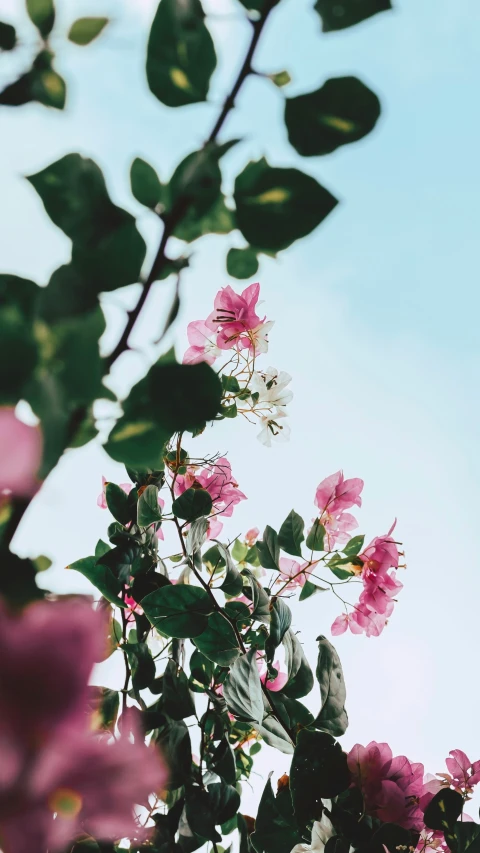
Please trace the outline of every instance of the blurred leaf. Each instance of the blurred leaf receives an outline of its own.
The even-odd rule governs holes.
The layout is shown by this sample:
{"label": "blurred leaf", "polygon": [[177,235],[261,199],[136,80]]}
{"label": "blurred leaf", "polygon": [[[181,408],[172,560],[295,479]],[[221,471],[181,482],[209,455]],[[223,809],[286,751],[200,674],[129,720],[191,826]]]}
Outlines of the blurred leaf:
{"label": "blurred leaf", "polygon": [[7,23],[0,21],[0,50],[8,51],[14,49],[16,45],[16,33],[15,28],[11,25]]}
{"label": "blurred leaf", "polygon": [[269,778],[262,795],[255,824],[255,831],[251,837],[251,842],[256,853],[289,853],[295,845],[302,842],[302,837],[297,826],[291,801],[290,792],[288,788],[281,789],[275,798],[270,780]]}
{"label": "blurred leaf", "polygon": [[311,529],[307,536],[306,543],[307,548],[313,551],[323,551],[324,547],[325,527],[321,524],[319,519],[316,519],[313,524]]}
{"label": "blurred leaf", "polygon": [[51,219],[72,241],[72,264],[88,281],[92,292],[108,291],[138,281],[146,249],[145,242],[137,230],[134,217],[129,213],[113,204],[109,197],[102,172],[94,162],[77,154],[69,154],[37,173],[27,178],[39,194]]}
{"label": "blurred leaf", "polygon": [[138,500],[137,511],[137,524],[141,527],[146,527],[161,520],[162,516],[161,509],[158,502],[158,487],[154,485],[147,485],[141,493]]}
{"label": "blurred leaf", "polygon": [[213,611],[212,601],[206,592],[201,588],[188,585],[170,585],[157,590],[146,596],[142,601],[142,607],[147,617],[154,626],[167,636],[183,638],[189,638],[198,636],[204,631],[209,621],[209,617]]}
{"label": "blurred leaf", "polygon": [[229,711],[242,720],[260,724],[263,718],[264,712],[261,683],[256,660],[256,649],[252,648],[249,652],[238,657],[231,667],[229,674],[224,684],[223,693]]}
{"label": "blurred leaf", "polygon": [[240,650],[237,638],[233,628],[229,621],[218,612],[214,612],[207,620],[207,624],[203,632],[195,635],[193,642],[202,654],[210,660],[223,666],[230,666],[240,654]]}
{"label": "blurred leaf", "polygon": [[[131,510],[127,494],[119,486],[110,482],[106,484],[105,495],[108,509],[115,519],[125,526],[132,521],[131,514]],[[109,553],[110,549],[109,550],[105,553]]]}
{"label": "blurred leaf", "polygon": [[226,206],[224,196],[220,193],[217,198],[207,212],[199,216],[194,207],[190,206],[182,219],[175,228],[174,234],[177,238],[187,242],[191,242],[207,234],[225,234],[229,233],[236,227],[235,218],[235,213]]}
{"label": "blurred leaf", "polygon": [[195,715],[195,705],[189,688],[188,679],[182,668],[170,659],[163,674],[162,709],[169,717],[175,720],[179,720],[190,716]]}
{"label": "blurred leaf", "polygon": [[341,663],[337,652],[333,645],[321,634],[317,639],[319,647],[316,675],[320,687],[321,705],[321,710],[315,721],[315,726],[328,732],[337,737],[344,734],[348,726],[348,717],[345,709],[346,689]]}
{"label": "blurred leaf", "polygon": [[300,515],[292,509],[289,514],[281,526],[278,537],[278,541],[280,548],[292,555],[302,557],[301,543],[304,539],[304,522]]}
{"label": "blurred leaf", "polygon": [[113,732],[114,730],[119,708],[119,692],[103,687],[89,687],[88,709],[94,714],[94,725],[96,729]]}
{"label": "blurred leaf", "polygon": [[283,693],[288,697],[297,699],[307,695],[312,690],[314,683],[314,677],[301,645],[296,635],[290,629],[285,635],[283,639],[285,650],[288,678],[287,684],[283,689]]}
{"label": "blurred leaf", "polygon": [[153,659],[149,648],[146,643],[122,644],[122,649],[126,654],[131,668],[133,688],[137,691],[148,688],[155,677],[155,663]]}
{"label": "blurred leaf", "polygon": [[102,31],[109,21],[109,19],[104,17],[84,17],[76,20],[72,25],[68,34],[68,39],[72,42],[80,46],[84,46],[90,44]]}
{"label": "blurred leaf", "polygon": [[313,92],[288,99],[285,106],[285,119],[289,140],[298,153],[304,156],[324,155],[330,153],[340,146],[361,139],[373,129],[380,115],[380,103],[376,95],[358,79],[354,77],[340,77],[327,80],[321,88]]}
{"label": "blurred leaf", "polygon": [[132,164],[130,172],[131,190],[136,200],[143,205],[153,210],[162,202],[164,198],[165,188],[160,181],[154,168],[141,158],[136,158]]}
{"label": "blurred leaf", "polygon": [[172,108],[207,100],[210,78],[216,66],[216,57],[213,41],[204,22],[205,17],[200,0],[161,0],[150,31],[147,52],[147,79],[150,90],[161,102]]}
{"label": "blurred leaf", "polygon": [[48,107],[62,110],[65,106],[66,94],[66,85],[63,79],[52,66],[53,54],[47,50],[42,50],[35,59],[31,69],[13,83],[9,85],[0,92],[0,104],[8,106],[20,106],[32,101],[38,102]]}
{"label": "blurred leaf", "polygon": [[23,606],[34,600],[41,599],[45,596],[46,591],[37,587],[36,582],[37,571],[33,562],[28,559],[23,559],[12,553],[5,547],[0,547],[0,595],[14,607]]}
{"label": "blurred leaf", "polygon": [[295,813],[299,824],[303,826],[311,820],[320,820],[323,809],[322,798],[332,798],[347,790],[351,781],[346,755],[339,744],[327,733],[301,729],[298,734],[297,741],[290,771],[290,789]]}
{"label": "blurred leaf", "polygon": [[120,583],[114,575],[108,566],[96,562],[97,558],[92,556],[78,560],[66,567],[72,569],[81,573],[92,583],[107,600],[119,607],[125,607],[122,601],[119,597],[122,588]]}
{"label": "blurred leaf", "polygon": [[248,246],[244,248],[231,248],[227,255],[227,271],[229,275],[238,279],[247,279],[253,277],[258,270],[259,264],[255,250]]}
{"label": "blurred leaf", "polygon": [[390,0],[317,0],[314,7],[322,19],[322,31],[327,32],[339,30],[352,26],[382,11],[386,11],[392,8]]}
{"label": "blurred leaf", "polygon": [[27,12],[31,20],[37,28],[44,39],[46,39],[53,28],[55,20],[55,10],[53,0],[26,0]]}
{"label": "blurred leaf", "polygon": [[79,270],[70,263],[61,266],[53,272],[48,285],[40,290],[39,297],[39,315],[47,324],[53,324],[61,320],[90,312],[98,305],[97,292],[90,290],[90,281],[85,278]]}
{"label": "blurred leaf", "polygon": [[106,390],[102,383],[105,366],[99,352],[99,340],[105,329],[105,319],[101,308],[97,307],[94,311],[75,317],[69,318],[51,327],[46,342],[50,352],[45,366],[55,377],[60,387],[65,406],[71,409],[83,405],[87,405],[103,395]]}
{"label": "blurred leaf", "polygon": [[264,12],[267,8],[270,9],[277,5],[280,0],[268,0],[268,8],[267,5],[267,0],[239,0],[242,4],[248,11],[252,11],[260,13]]}
{"label": "blurred leaf", "polygon": [[261,565],[265,568],[280,571],[278,566],[280,555],[280,550],[277,533],[274,529],[267,525],[263,534],[263,539],[256,542],[257,550]]}
{"label": "blurred leaf", "polygon": [[14,291],[16,284],[23,285],[28,289],[30,284],[35,288],[35,293],[40,291],[32,282],[11,276],[0,276],[0,404],[16,404],[23,395],[25,385],[32,375],[37,363],[39,355],[39,350],[29,309],[24,313],[22,301],[17,299]]}
{"label": "blurred leaf", "polygon": [[279,88],[281,88],[287,85],[291,82],[291,77],[288,71],[285,70],[280,72],[274,73],[267,75],[270,80]]}
{"label": "blurred leaf", "polygon": [[287,248],[296,240],[307,235],[316,228],[333,209],[337,203],[336,199],[312,177],[292,168],[283,169],[270,167],[266,160],[262,159],[256,162],[250,162],[236,180],[234,196],[237,210],[237,223],[246,240],[261,251],[277,251]]}

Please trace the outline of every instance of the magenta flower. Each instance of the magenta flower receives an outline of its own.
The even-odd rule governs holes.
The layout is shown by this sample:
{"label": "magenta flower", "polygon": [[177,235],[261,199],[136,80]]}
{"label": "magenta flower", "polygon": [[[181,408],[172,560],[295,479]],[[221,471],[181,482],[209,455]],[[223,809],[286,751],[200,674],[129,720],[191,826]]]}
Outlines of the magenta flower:
{"label": "magenta flower", "polygon": [[442,780],[441,784],[450,786],[463,793],[469,794],[473,791],[473,787],[480,781],[480,761],[471,762],[467,755],[460,749],[450,750],[449,756],[444,760],[450,773],[446,774],[438,774]]}
{"label": "magenta flower", "polygon": [[288,681],[288,674],[280,670],[280,664],[278,660],[273,663],[274,668],[278,671],[278,675],[273,679],[268,679],[268,672],[266,671],[260,675],[260,680],[270,691],[275,692],[281,691]]}
{"label": "magenta flower", "polygon": [[399,562],[399,553],[398,548],[391,535],[396,525],[396,520],[386,535],[375,537],[359,556],[364,561],[364,573],[373,573],[377,575],[387,572],[389,568],[398,568]]}
{"label": "magenta flower", "polygon": [[190,346],[185,353],[183,360],[183,364],[195,364],[201,362],[205,362],[212,365],[221,354],[221,349],[215,344],[215,335],[210,327],[208,327],[204,321],[199,320],[188,323],[187,332],[188,339]]}
{"label": "magenta flower", "polygon": [[[102,490],[100,494],[97,499],[97,505],[103,509],[107,509],[106,494],[106,487],[109,481],[102,475]],[[133,483],[123,483],[118,486],[128,495],[133,488]]]}
{"label": "magenta flower", "polygon": [[190,488],[204,488],[212,497],[213,509],[216,514],[229,517],[233,514],[234,507],[241,501],[246,499],[246,495],[239,490],[237,481],[233,477],[229,461],[225,458],[220,458],[213,464],[201,469],[197,466],[188,466],[186,474],[177,476],[175,483],[175,493],[177,497]]}
{"label": "magenta flower", "polygon": [[241,294],[237,294],[230,286],[221,289],[217,294],[214,301],[214,309],[205,322],[206,327],[217,333],[216,344],[221,350],[227,350],[235,348],[248,350],[253,353],[255,352],[254,330],[258,338],[259,328],[264,322],[256,313],[256,307],[258,300],[260,288],[259,283],[255,283],[246,288]]}
{"label": "magenta flower", "polygon": [[37,427],[29,426],[17,419],[14,409],[9,407],[0,407],[0,494],[10,494],[21,497],[32,497],[38,489],[40,484],[36,477],[41,461],[43,444],[41,430]]}

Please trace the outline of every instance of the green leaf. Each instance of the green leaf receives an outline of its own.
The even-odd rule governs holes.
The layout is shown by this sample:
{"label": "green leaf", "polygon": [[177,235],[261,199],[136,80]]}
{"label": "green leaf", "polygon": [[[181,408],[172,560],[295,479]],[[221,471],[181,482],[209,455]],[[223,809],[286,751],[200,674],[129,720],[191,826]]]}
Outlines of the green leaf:
{"label": "green leaf", "polygon": [[230,672],[224,684],[223,693],[229,711],[242,720],[259,724],[263,721],[264,708],[260,678],[256,661],[256,649],[252,648],[249,652],[238,657],[231,667]]}
{"label": "green leaf", "polygon": [[194,649],[190,658],[190,670],[192,679],[205,687],[209,687],[211,683],[215,667],[212,661],[205,657],[198,649]]}
{"label": "green leaf", "polygon": [[55,20],[55,10],[53,0],[26,0],[27,12],[31,20],[38,30],[43,38],[46,39],[53,28]]}
{"label": "green leaf", "polygon": [[182,4],[174,0],[161,0],[152,25],[148,42],[146,71],[149,88],[160,101],[170,107],[176,107],[207,100],[210,78],[216,66],[216,57],[213,41],[204,22],[204,13],[200,0],[183,0]]}
{"label": "green leaf", "polygon": [[209,768],[222,778],[228,785],[235,785],[236,781],[236,769],[235,756],[229,741],[225,738],[220,741],[213,754]]}
{"label": "green leaf", "polygon": [[238,539],[236,539],[233,545],[232,550],[232,557],[238,562],[244,561],[249,549],[247,545],[242,542]]}
{"label": "green leaf", "polygon": [[300,593],[299,600],[302,601],[306,599],[319,592],[329,591],[327,587],[321,587],[312,583],[307,579],[304,584]]}
{"label": "green leaf", "polygon": [[37,173],[27,178],[41,197],[47,213],[55,224],[72,240],[72,263],[85,277],[92,292],[108,291],[138,281],[146,250],[145,243],[136,228],[134,216],[113,204],[109,197],[102,172],[94,162],[77,154],[69,154]]}
{"label": "green leaf", "polygon": [[310,93],[287,99],[285,109],[285,121],[290,142],[297,152],[303,156],[311,156],[324,155],[332,152],[342,145],[360,140],[372,131],[380,115],[380,103],[377,96],[356,77],[340,77],[327,80],[321,88]]}
{"label": "green leaf", "polygon": [[439,830],[448,834],[454,831],[456,822],[463,810],[464,802],[462,795],[460,793],[449,788],[445,788],[440,790],[433,798],[425,809],[424,816],[425,825],[429,828],[435,830]]}
{"label": "green leaf", "polygon": [[23,395],[25,386],[36,368],[39,358],[39,348],[34,333],[34,327],[29,317],[24,314],[22,309],[7,293],[4,299],[0,289],[0,403],[15,405]]}
{"label": "green leaf", "polygon": [[260,14],[264,12],[268,9],[269,10],[276,6],[279,0],[239,0],[242,4],[248,11],[252,11]]}
{"label": "green leaf", "polygon": [[188,555],[194,555],[200,551],[206,539],[208,528],[208,520],[202,516],[195,520],[191,525],[186,537],[186,550]]}
{"label": "green leaf", "polygon": [[119,708],[119,694],[117,691],[102,687],[88,687],[89,692],[88,707],[93,713],[95,725],[101,730],[105,731],[114,732]]}
{"label": "green leaf", "polygon": [[267,525],[264,532],[262,540],[257,541],[256,546],[261,565],[265,568],[280,571],[278,566],[280,555],[280,548],[277,534],[275,530],[268,525]]}
{"label": "green leaf", "polygon": [[226,263],[227,267],[227,271],[229,275],[238,279],[247,279],[252,277],[257,273],[259,266],[256,251],[249,246],[244,248],[231,248],[228,253]]}
{"label": "green leaf", "polygon": [[285,70],[280,72],[274,73],[268,75],[269,79],[279,88],[281,88],[287,85],[291,82],[291,77],[288,71]]}
{"label": "green leaf", "polygon": [[304,539],[304,520],[292,509],[280,528],[278,539],[279,546],[289,554],[302,557],[301,543]]}
{"label": "green leaf", "polygon": [[243,589],[243,579],[238,570],[234,564],[228,548],[217,540],[215,540],[220,553],[226,565],[226,574],[225,579],[220,587],[226,595],[231,596],[239,595]]}
{"label": "green leaf", "polygon": [[189,781],[191,776],[192,758],[191,743],[188,729],[184,721],[168,721],[163,728],[159,730],[155,740],[159,747],[162,755],[169,770],[168,782],[165,786],[168,790],[173,791]]}
{"label": "green leaf", "polygon": [[116,520],[125,526],[132,521],[132,517],[128,496],[119,486],[110,482],[106,484],[105,495],[108,509]]}
{"label": "green leaf", "polygon": [[46,591],[38,588],[36,584],[36,578],[37,572],[34,563],[28,559],[23,559],[14,554],[3,545],[0,549],[0,595],[15,608],[21,607],[30,602],[41,599],[45,596]]}
{"label": "green leaf", "polygon": [[366,19],[380,12],[389,10],[392,8],[390,0],[317,0],[314,7],[322,19],[322,31],[327,32],[341,30],[357,24]]}
{"label": "green leaf", "polygon": [[208,516],[212,509],[212,499],[209,493],[204,489],[196,489],[192,487],[183,492],[172,504],[172,511],[176,517],[191,521],[202,516]]}
{"label": "green leaf", "polygon": [[296,240],[305,236],[315,229],[336,206],[337,200],[312,177],[292,168],[271,168],[266,159],[255,162],[250,162],[236,180],[234,196],[237,210],[237,223],[246,240],[260,251],[275,252],[287,248]]}
{"label": "green leaf", "polygon": [[136,158],[132,164],[130,174],[131,187],[132,193],[137,201],[143,205],[153,210],[162,202],[164,198],[165,188],[161,183],[154,168],[141,158]]}
{"label": "green leaf", "polygon": [[269,778],[261,798],[255,825],[255,831],[250,839],[256,853],[290,853],[295,845],[302,842],[302,837],[297,826],[291,801],[290,792],[287,788],[281,789],[275,798],[270,780]]}
{"label": "green leaf", "polygon": [[166,586],[151,593],[142,600],[142,607],[149,621],[166,636],[182,638],[191,638],[200,635],[206,628],[213,610],[211,599],[205,591],[201,588],[183,584],[175,586]]}
{"label": "green leaf", "polygon": [[80,46],[84,46],[90,44],[93,40],[99,36],[109,21],[107,17],[84,17],[76,20],[72,25],[68,34],[68,39],[72,42]]}
{"label": "green leaf", "polygon": [[316,519],[313,524],[311,529],[307,536],[306,543],[307,548],[314,551],[324,551],[324,545],[325,529],[318,519]]}
{"label": "green leaf", "polygon": [[139,643],[131,644],[123,644],[122,648],[128,658],[132,674],[132,681],[134,690],[137,691],[148,688],[155,677],[155,665],[149,648],[146,643]]}
{"label": "green leaf", "polygon": [[0,50],[8,51],[14,49],[17,41],[15,28],[11,25],[7,23],[0,21]]}
{"label": "green leaf", "polygon": [[224,374],[222,374],[221,378],[223,391],[235,394],[240,392],[240,386],[236,377]]}
{"label": "green leaf", "polygon": [[110,433],[107,442],[104,447],[107,452],[113,459],[126,465],[145,470],[152,467],[159,468],[163,467],[163,458],[165,446],[171,435],[170,431],[161,430],[155,422],[148,418],[144,419],[124,416],[119,420]]}
{"label": "green leaf", "polygon": [[312,726],[314,722],[313,714],[300,702],[295,699],[286,696],[281,692],[276,692],[274,699],[275,709],[278,716],[281,716],[282,721],[285,720],[286,727],[290,730],[295,731],[297,726],[306,727]]}
{"label": "green leaf", "polygon": [[265,644],[265,648],[268,665],[273,662],[275,651],[282,641],[291,624],[292,616],[290,609],[284,600],[280,598],[275,597],[271,599],[270,609],[271,615],[269,636]]}
{"label": "green leaf", "polygon": [[480,826],[476,823],[459,820],[455,823],[453,833],[450,828],[446,834],[446,839],[450,848],[457,853],[479,853],[480,849]]}
{"label": "green leaf", "polygon": [[66,87],[65,82],[52,66],[53,54],[48,50],[42,50],[34,60],[31,69],[24,74],[13,83],[0,91],[0,104],[10,106],[19,106],[33,101],[40,103],[45,106],[61,110],[65,107],[66,93]]}
{"label": "green leaf", "polygon": [[285,650],[288,678],[287,685],[283,688],[283,692],[286,696],[297,699],[306,695],[312,690],[314,683],[314,677],[301,645],[296,634],[289,630],[285,635],[283,639]]}
{"label": "green leaf", "polygon": [[315,727],[324,730],[337,737],[344,734],[348,726],[348,717],[345,709],[346,689],[341,663],[338,654],[333,646],[324,636],[320,635],[317,639],[319,647],[316,675],[320,687],[321,705],[321,710],[315,721]]}
{"label": "green leaf", "polygon": [[109,551],[111,550],[110,546],[101,539],[99,539],[95,548],[95,556],[97,560]]}
{"label": "green leaf", "polygon": [[290,788],[295,814],[301,827],[311,820],[320,820],[323,809],[322,798],[333,798],[349,788],[351,779],[346,756],[341,747],[328,733],[301,729],[298,734],[290,772]]}
{"label": "green leaf", "polygon": [[234,663],[240,652],[236,635],[231,624],[221,613],[215,612],[206,620],[208,624],[202,633],[197,633],[194,635],[194,643],[202,654],[210,660],[223,666],[229,666]]}
{"label": "green leaf", "polygon": [[177,721],[195,714],[195,705],[189,687],[188,679],[185,673],[181,667],[177,665],[175,661],[169,660],[163,675],[162,710],[171,718]]}
{"label": "green leaf", "polygon": [[97,558],[92,556],[78,560],[66,567],[82,573],[100,592],[107,600],[119,607],[125,607],[122,601],[119,597],[122,588],[120,583],[114,575],[108,566],[96,562]]}
{"label": "green leaf", "polygon": [[162,516],[161,510],[158,501],[158,487],[154,485],[147,485],[142,492],[138,500],[137,511],[137,524],[141,527],[147,527],[152,524],[161,520]]}

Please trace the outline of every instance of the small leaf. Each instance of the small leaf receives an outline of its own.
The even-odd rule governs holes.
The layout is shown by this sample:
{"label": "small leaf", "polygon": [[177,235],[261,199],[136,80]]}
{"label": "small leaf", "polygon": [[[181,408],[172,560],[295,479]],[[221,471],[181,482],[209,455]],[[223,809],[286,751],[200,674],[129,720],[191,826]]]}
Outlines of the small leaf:
{"label": "small leaf", "polygon": [[31,20],[38,30],[43,38],[46,39],[53,28],[55,20],[55,10],[53,0],[26,0],[27,12]]}
{"label": "small leaf", "polygon": [[174,660],[169,660],[163,675],[162,704],[162,709],[171,719],[178,720],[195,715],[195,705],[189,689],[188,679],[181,667],[176,664]]}
{"label": "small leaf", "polygon": [[215,612],[208,619],[208,623],[204,631],[200,634],[195,634],[194,639],[194,643],[202,654],[212,661],[222,666],[230,666],[240,654],[240,650],[235,632],[231,624],[221,613]]}
{"label": "small leaf", "polygon": [[242,542],[238,539],[236,539],[233,545],[232,550],[232,557],[238,562],[244,561],[248,553],[249,549],[247,545]]}
{"label": "small leaf", "polygon": [[291,82],[291,77],[288,71],[285,70],[280,72],[274,73],[268,75],[269,79],[273,82],[275,86],[281,88],[287,85]]}
{"label": "small leaf", "polygon": [[220,553],[226,565],[226,574],[225,579],[221,585],[221,588],[227,596],[238,596],[243,590],[243,580],[238,570],[234,564],[228,548],[217,540],[215,540]]}
{"label": "small leaf", "polygon": [[350,557],[358,555],[362,548],[364,543],[365,537],[364,535],[358,535],[349,540],[343,549],[343,553],[347,556]]}
{"label": "small leaf", "polygon": [[318,519],[316,519],[313,524],[311,529],[307,536],[306,543],[307,548],[314,551],[324,551],[324,545],[325,529]]}
{"label": "small leaf", "polygon": [[101,593],[107,600],[119,607],[126,607],[119,597],[122,588],[120,583],[107,566],[97,563],[97,558],[92,556],[78,560],[66,567],[78,571],[86,577]]}
{"label": "small leaf", "polygon": [[255,250],[248,246],[244,248],[231,248],[228,253],[226,262],[228,275],[238,279],[250,279],[258,272],[259,264]]}
{"label": "small leaf", "polygon": [[194,555],[200,550],[206,539],[208,528],[208,520],[202,516],[193,522],[188,532],[186,542],[186,550],[188,555]]}
{"label": "small leaf", "polygon": [[105,496],[108,508],[115,519],[125,526],[132,521],[132,515],[128,495],[119,486],[114,483],[106,483]]}
{"label": "small leaf", "polygon": [[300,592],[299,601],[305,600],[315,594],[321,592],[328,591],[328,587],[321,587],[312,583],[307,579]]}
{"label": "small leaf", "polygon": [[233,663],[228,676],[224,684],[223,693],[228,709],[241,720],[261,724],[264,712],[261,683],[256,660],[256,649],[251,649],[250,651],[242,655]]}
{"label": "small leaf", "polygon": [[0,50],[8,51],[14,49],[17,41],[15,28],[11,25],[7,23],[0,21]]}
{"label": "small leaf", "polygon": [[392,8],[390,0],[317,0],[314,7],[322,19],[322,31],[327,32],[340,30],[355,25],[368,18],[380,12],[389,10]]}
{"label": "small leaf", "polygon": [[142,607],[149,621],[159,630],[167,636],[182,638],[189,638],[199,636],[206,628],[213,610],[212,601],[206,592],[201,588],[183,584],[175,586],[165,586],[147,595],[142,601]]}
{"label": "small leaf", "polygon": [[304,539],[304,520],[292,509],[280,528],[278,539],[279,546],[289,554],[302,557],[301,543]]}
{"label": "small leaf", "polygon": [[283,599],[275,597],[271,599],[270,613],[271,611],[270,633],[265,644],[265,649],[267,657],[267,663],[272,664],[276,649],[282,641],[291,624],[292,618],[291,610]]}
{"label": "small leaf", "polygon": [[348,717],[345,709],[346,689],[341,662],[334,646],[322,635],[317,638],[319,649],[316,676],[320,687],[321,703],[321,710],[315,721],[315,726],[328,732],[337,737],[344,734],[348,726]]}
{"label": "small leaf", "polygon": [[148,208],[153,209],[161,202],[164,195],[164,188],[160,181],[154,168],[141,158],[136,158],[133,162],[131,167],[130,176],[132,193],[137,201]]}
{"label": "small leaf", "polygon": [[212,499],[209,493],[204,489],[189,488],[178,497],[172,504],[172,511],[176,517],[184,519],[188,521],[192,521],[202,516],[208,516],[212,509]]}
{"label": "small leaf", "polygon": [[137,508],[137,522],[140,527],[147,527],[156,522],[161,521],[162,516],[160,507],[158,501],[158,487],[154,485],[147,485],[141,493],[139,498]]}
{"label": "small leaf", "polygon": [[280,548],[276,531],[268,525],[267,525],[264,532],[262,540],[257,541],[256,546],[261,565],[265,568],[279,571]]}
{"label": "small leaf", "polygon": [[68,39],[72,42],[80,46],[84,46],[90,44],[94,39],[98,37],[108,23],[109,19],[104,17],[85,17],[76,20],[72,25],[68,34]]}

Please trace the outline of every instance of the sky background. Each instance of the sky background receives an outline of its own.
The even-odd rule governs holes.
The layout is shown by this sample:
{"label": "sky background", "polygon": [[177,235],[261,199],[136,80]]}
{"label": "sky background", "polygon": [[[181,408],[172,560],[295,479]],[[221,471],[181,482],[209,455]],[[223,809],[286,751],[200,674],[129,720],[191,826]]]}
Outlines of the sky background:
{"label": "sky background", "polygon": [[[397,0],[394,10],[338,34],[322,35],[310,0],[284,0],[272,15],[255,67],[266,72],[288,69],[293,79],[287,95],[313,90],[329,77],[355,74],[381,96],[383,114],[373,134],[326,157],[301,159],[289,145],[282,122],[283,96],[268,80],[251,79],[245,87],[223,135],[244,140],[224,158],[226,193],[246,161],[266,155],[274,166],[296,165],[318,178],[341,202],[319,229],[274,260],[262,259],[259,273],[266,316],[275,321],[269,353],[262,362],[292,373],[291,442],[268,450],[259,444],[254,427],[239,419],[220,424],[196,441],[192,452],[228,451],[233,471],[249,500],[239,505],[225,530],[231,538],[252,526],[279,525],[292,506],[308,521],[314,516],[313,498],[319,481],[337,469],[366,480],[358,529],[370,538],[387,531],[397,516],[397,534],[404,544],[408,567],[399,577],[405,585],[391,621],[380,639],[346,635],[336,640],[347,683],[350,726],[341,742],[348,750],[355,742],[384,741],[435,773],[450,749],[463,748],[474,761],[480,757],[475,709],[480,699],[476,678],[479,585],[478,548],[479,414],[478,389],[478,137],[480,9],[476,0]],[[158,222],[130,197],[128,174],[134,156],[145,157],[166,181],[180,158],[201,145],[244,52],[250,31],[235,0],[208,0],[219,57],[209,103],[176,111],[159,104],[147,89],[144,73],[145,42],[155,3],[144,0],[58,0],[57,66],[68,82],[68,106],[63,114],[32,105],[0,113],[0,240],[2,269],[46,284],[53,269],[69,259],[70,241],[45,216],[41,202],[24,178],[73,150],[94,158],[104,171],[112,198],[138,215],[138,225],[153,252],[158,241]],[[34,502],[13,544],[21,555],[47,554],[54,562],[42,582],[55,591],[88,591],[88,584],[63,567],[92,551],[98,537],[106,534],[108,515],[95,506],[102,476],[124,482],[124,472],[95,444],[67,453]],[[186,346],[185,324],[208,314],[216,291],[229,282],[223,265],[227,246],[243,244],[239,234],[193,243],[191,266],[182,279],[182,313],[170,337],[180,358]],[[172,290],[169,282],[156,284],[135,339],[142,352],[122,356],[114,370],[114,387],[123,392],[144,373]],[[308,658],[314,662],[317,634],[325,633],[340,610],[337,600],[325,593],[294,606],[294,626],[301,631]],[[18,24],[24,42],[18,56],[1,58],[0,86],[25,67],[34,39],[20,0],[0,0],[0,18]],[[63,36],[73,19],[83,14],[109,14],[114,21],[99,41],[84,50],[67,44]],[[137,285],[104,299],[109,325],[103,344],[106,352],[121,332],[124,306],[138,297]],[[260,770],[284,772],[289,760],[266,748]],[[96,673],[99,681],[115,683],[115,667]],[[246,792],[244,808],[254,811],[255,796]],[[319,700],[315,691],[307,701],[314,710]]]}

